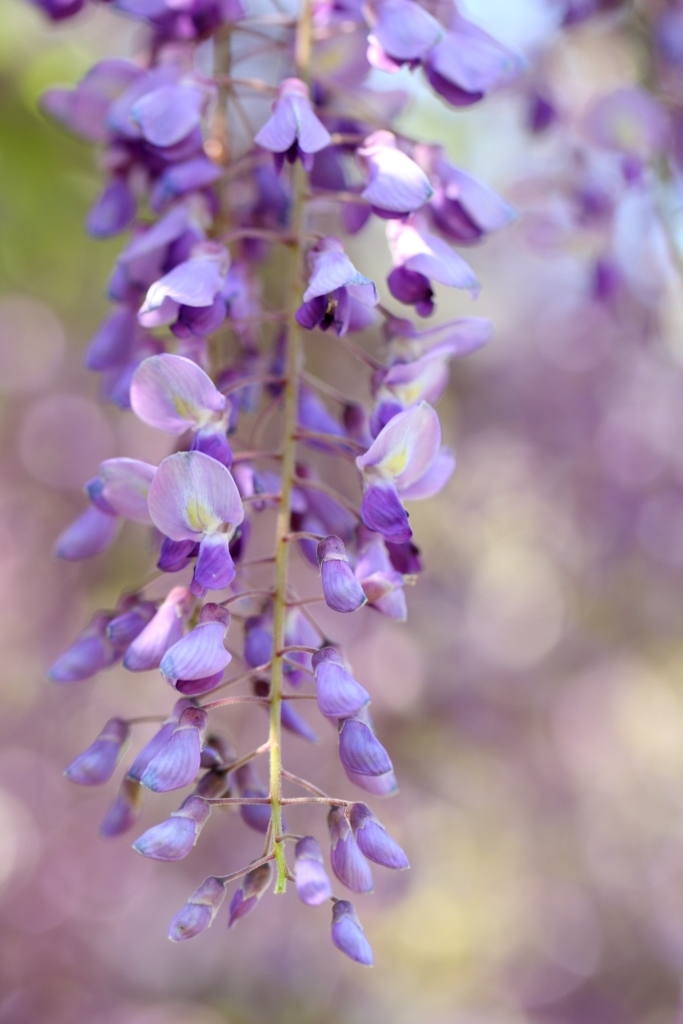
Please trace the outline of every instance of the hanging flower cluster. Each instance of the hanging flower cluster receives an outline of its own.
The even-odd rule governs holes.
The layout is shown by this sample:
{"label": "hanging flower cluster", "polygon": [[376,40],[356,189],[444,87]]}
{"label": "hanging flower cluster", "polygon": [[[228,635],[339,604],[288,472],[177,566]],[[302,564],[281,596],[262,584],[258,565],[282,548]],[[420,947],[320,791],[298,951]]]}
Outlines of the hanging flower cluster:
{"label": "hanging flower cluster", "polygon": [[[394,126],[408,96],[368,88],[369,70],[421,69],[433,89],[454,108],[473,104],[516,76],[521,60],[459,14],[454,4],[395,0],[340,4],[304,0],[297,16],[252,14],[239,0],[191,0],[187,3],[114,0],[111,6],[148,24],[148,49],[144,61],[102,60],[72,89],[50,89],[42,109],[74,134],[99,145],[107,182],[87,218],[87,230],[98,239],[130,232],[108,284],[112,310],[86,349],[85,365],[101,375],[103,396],[174,439],[176,448],[158,466],[126,458],[109,459],[86,487],[87,507],[56,541],[57,556],[80,561],[113,545],[123,519],[147,525],[158,541],[158,569],[172,584],[163,600],[128,592],[114,609],[99,612],[49,671],[55,683],[79,683],[120,660],[128,672],[159,670],[161,683],[175,690],[173,709],[160,717],[158,731],[125,768],[119,791],[100,828],[109,837],[134,829],[145,792],[184,791],[177,811],[136,838],[133,849],[145,857],[172,862],[189,854],[214,806],[236,805],[246,826],[263,835],[263,850],[247,867],[204,880],[171,922],[169,937],[180,942],[210,926],[233,880],[241,879],[229,902],[230,927],[252,912],[271,883],[279,894],[291,879],[301,900],[312,907],[332,900],[332,942],[360,964],[372,964],[372,952],[352,903],[335,897],[319,839],[287,833],[282,811],[300,803],[327,813],[331,872],[352,893],[372,891],[371,862],[395,871],[409,867],[406,856],[364,801],[335,798],[282,767],[281,728],[311,742],[317,735],[298,709],[312,701],[337,730],[339,758],[351,785],[375,798],[398,791],[393,764],[372,723],[371,694],[355,679],[344,649],[324,636],[308,600],[296,595],[287,567],[295,552],[318,568],[322,601],[341,615],[367,608],[401,622],[406,618],[405,584],[422,570],[406,505],[436,495],[454,471],[454,455],[443,443],[436,406],[447,385],[449,360],[472,353],[490,337],[490,322],[470,317],[423,330],[381,306],[375,282],[355,266],[329,225],[333,210],[339,234],[356,235],[373,216],[383,221],[393,265],[386,282],[392,298],[427,318],[436,308],[435,285],[479,291],[473,270],[453,246],[470,245],[513,220],[512,208],[483,183],[450,162],[443,148],[407,137]],[[305,332],[316,332],[316,344],[346,347],[368,372],[372,404],[365,408],[303,369]],[[114,718],[65,772],[75,784],[98,785],[113,777],[136,719]],[[213,709],[249,703],[269,710],[269,737],[249,752],[210,721]],[[262,68],[285,67],[283,81],[234,77],[254,32],[260,41]],[[325,461],[350,463],[358,476],[354,498],[322,478],[311,453]],[[284,308],[274,308],[263,272],[266,259],[281,259],[288,275]],[[272,554],[249,558],[251,527],[259,515],[274,523]],[[384,358],[377,362],[349,336],[382,322]],[[241,99],[246,94],[273,100],[254,132]],[[83,0],[40,2],[54,20],[76,14]],[[261,429],[269,416],[280,416],[276,449],[260,446]],[[249,582],[254,566],[272,570],[271,586],[256,588]],[[259,774],[256,761],[269,757],[269,782]],[[254,414],[248,445],[239,431]],[[248,692],[226,697],[217,692],[240,686]]]}

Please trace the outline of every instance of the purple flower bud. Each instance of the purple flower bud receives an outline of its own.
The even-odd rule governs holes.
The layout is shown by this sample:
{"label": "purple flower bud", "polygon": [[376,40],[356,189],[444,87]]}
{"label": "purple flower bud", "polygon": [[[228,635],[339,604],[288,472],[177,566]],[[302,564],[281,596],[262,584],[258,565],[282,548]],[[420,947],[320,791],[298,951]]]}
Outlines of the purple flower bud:
{"label": "purple flower bud", "polygon": [[342,765],[347,769],[355,773],[373,776],[382,775],[392,770],[392,764],[387,752],[375,736],[368,710],[362,709],[355,715],[339,722],[339,752]]}
{"label": "purple flower bud", "polygon": [[273,646],[272,619],[270,615],[250,616],[245,623],[244,659],[249,666],[254,667],[267,664],[271,660]]}
{"label": "purple flower bud", "polygon": [[292,164],[298,157],[309,172],[313,166],[313,155],[328,146],[331,141],[330,134],[313,112],[308,88],[304,82],[294,77],[281,82],[271,118],[255,136],[255,143],[275,154],[277,170],[281,168],[285,159]]}
{"label": "purple flower bud", "polygon": [[211,925],[226,895],[225,883],[219,877],[209,876],[191,896],[186,904],[174,917],[169,928],[168,937],[171,941],[178,942],[192,938],[204,931]]}
{"label": "purple flower bud", "polygon": [[133,843],[133,848],[143,856],[162,861],[176,861],[184,858],[196,843],[202,828],[210,814],[211,807],[203,798],[191,794],[181,805],[178,811],[173,812],[167,820],[149,829]]}
{"label": "purple flower bud", "polygon": [[[265,798],[269,796],[268,790],[262,783],[258,775],[250,763],[238,769],[234,774],[235,783],[240,797],[249,798]],[[271,806],[266,804],[245,804],[240,807],[240,813],[243,820],[249,827],[263,834],[267,833],[271,818]]]}
{"label": "purple flower bud", "polygon": [[229,774],[225,771],[211,769],[200,777],[193,791],[194,795],[200,796],[208,800],[229,796],[231,795],[231,790]]}
{"label": "purple flower bud", "polygon": [[324,716],[334,719],[345,718],[356,713],[370,701],[370,695],[350,674],[343,666],[342,659],[334,647],[324,647],[313,656],[312,665],[315,672],[318,707]]}
{"label": "purple flower bud", "polygon": [[351,771],[345,767],[345,772],[350,782],[367,792],[380,797],[387,797],[395,795],[399,790],[396,778],[393,770],[378,776],[366,775]]}
{"label": "purple flower bud", "polygon": [[182,638],[184,620],[192,605],[192,597],[187,587],[177,587],[172,589],[152,619],[128,648],[123,660],[124,667],[131,671],[146,671],[160,666],[163,657],[167,650]]}
{"label": "purple flower bud", "polygon": [[380,130],[367,137],[357,154],[368,166],[369,182],[361,194],[370,203],[375,214],[384,218],[400,217],[416,211],[432,198],[434,191],[426,174],[414,161],[398,149],[395,136],[391,132]]}
{"label": "purple flower bud", "polygon": [[105,635],[106,628],[112,616],[110,612],[96,612],[86,628],[66,651],[58,657],[49,669],[48,676],[51,681],[61,683],[80,681],[90,678],[102,669],[114,663],[119,655]]}
{"label": "purple flower bud", "polygon": [[100,826],[100,833],[107,838],[113,838],[130,830],[135,824],[139,817],[142,808],[143,790],[139,782],[127,776],[122,781],[117,796],[109,808]]}
{"label": "purple flower bud", "polygon": [[181,714],[186,708],[194,707],[193,702],[185,698],[176,701],[170,716],[144,747],[139,752],[127,773],[127,778],[137,781],[141,779],[144,772],[150,762],[166,745],[170,739],[178,723]]}
{"label": "purple flower bud", "polygon": [[330,859],[334,874],[346,887],[356,892],[373,892],[373,881],[370,866],[357,845],[342,807],[333,807],[328,814],[328,825],[331,843]]}
{"label": "purple flower bud", "polygon": [[133,604],[109,622],[106,629],[106,635],[117,650],[121,651],[126,649],[133,642],[155,615],[157,610],[155,602],[135,599]]}
{"label": "purple flower bud", "polygon": [[89,211],[86,222],[86,228],[89,234],[96,238],[104,239],[120,233],[128,227],[135,217],[137,210],[137,203],[135,197],[126,181],[114,179],[104,190]]}
{"label": "purple flower bud", "polygon": [[228,928],[234,927],[238,921],[247,916],[255,909],[258,902],[269,885],[271,877],[271,863],[267,862],[252,870],[245,875],[241,885],[234,893],[230,903]]}
{"label": "purple flower bud", "polygon": [[335,536],[329,536],[317,545],[317,558],[321,571],[323,592],[328,606],[337,612],[353,612],[366,603],[366,597],[350,566],[342,540]]}
{"label": "purple flower bud", "polygon": [[385,867],[395,869],[405,869],[409,867],[409,862],[403,850],[389,835],[368,806],[363,803],[353,803],[347,812],[351,828],[357,843],[363,854],[371,860]]}
{"label": "purple flower bud", "polygon": [[142,785],[156,792],[164,792],[182,788],[195,780],[200,767],[200,754],[202,741],[208,718],[206,712],[197,708],[191,707],[184,710],[169,740],[149,763],[141,778]]}
{"label": "purple flower bud", "polygon": [[[207,692],[216,684],[208,685],[209,680],[217,677],[220,682],[224,670],[231,660],[231,656],[224,646],[224,638],[230,622],[230,612],[216,604],[207,604],[202,608],[197,625],[192,631],[168,649],[161,660],[160,669],[166,680],[182,692],[192,695]],[[189,681],[196,685],[188,687],[183,684]]]}
{"label": "purple flower bud", "polygon": [[60,534],[54,546],[54,555],[65,560],[78,561],[102,553],[112,545],[120,529],[120,522],[117,516],[103,511],[95,505],[91,505]]}
{"label": "purple flower bud", "polygon": [[75,759],[66,769],[64,773],[70,781],[83,785],[101,785],[111,778],[124,747],[130,735],[130,728],[127,722],[119,718],[112,718],[107,723],[92,745]]}
{"label": "purple flower bud", "polygon": [[238,760],[238,754],[231,740],[225,735],[210,734],[206,739],[201,752],[201,767],[223,770],[229,768],[231,764]]}
{"label": "purple flower bud", "polygon": [[330,882],[324,867],[322,852],[319,844],[313,836],[306,836],[297,842],[295,848],[295,880],[297,892],[301,900],[309,906],[319,906],[332,896],[332,890]]}
{"label": "purple flower bud", "polygon": [[371,947],[366,938],[353,904],[344,900],[337,900],[333,908],[331,937],[334,945],[349,958],[365,966],[373,966],[373,955]]}

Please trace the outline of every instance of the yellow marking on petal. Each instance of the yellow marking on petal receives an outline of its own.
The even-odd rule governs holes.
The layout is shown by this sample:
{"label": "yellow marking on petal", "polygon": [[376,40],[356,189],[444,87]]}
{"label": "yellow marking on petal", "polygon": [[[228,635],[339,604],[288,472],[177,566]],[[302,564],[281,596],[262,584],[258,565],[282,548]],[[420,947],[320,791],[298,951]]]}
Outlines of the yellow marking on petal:
{"label": "yellow marking on petal", "polygon": [[405,407],[408,407],[417,404],[425,389],[425,382],[419,378],[409,384],[394,385],[391,389],[400,403]]}
{"label": "yellow marking on petal", "polygon": [[199,533],[212,532],[216,530],[220,523],[212,513],[196,499],[192,498],[188,502],[186,506],[186,522],[191,529]]}
{"label": "yellow marking on petal", "polygon": [[392,477],[398,477],[405,470],[409,456],[408,448],[404,445],[392,453],[383,460],[379,467],[381,471]]}
{"label": "yellow marking on petal", "polygon": [[175,410],[182,418],[190,420],[196,420],[198,417],[198,413],[195,407],[188,402],[178,394],[174,394],[172,399]]}

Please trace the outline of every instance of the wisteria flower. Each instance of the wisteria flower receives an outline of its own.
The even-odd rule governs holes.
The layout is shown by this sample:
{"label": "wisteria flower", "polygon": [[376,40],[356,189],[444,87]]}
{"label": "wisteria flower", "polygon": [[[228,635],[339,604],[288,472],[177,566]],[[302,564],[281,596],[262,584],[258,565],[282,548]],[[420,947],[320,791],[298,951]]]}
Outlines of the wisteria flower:
{"label": "wisteria flower", "polygon": [[368,531],[365,540],[360,543],[358,560],[355,567],[355,574],[361,586],[369,605],[389,617],[402,622],[407,620],[407,608],[404,590],[404,576],[393,567],[383,537]]}
{"label": "wisteria flower", "polygon": [[171,941],[178,942],[194,937],[210,927],[225,898],[226,892],[226,886],[222,879],[211,875],[202,883],[172,920],[169,928],[168,937]]}
{"label": "wisteria flower", "polygon": [[331,935],[333,944],[342,952],[351,959],[365,966],[372,966],[374,961],[371,946],[366,938],[361,924],[354,907],[348,900],[338,900],[334,902]]}
{"label": "wisteria flower", "polygon": [[362,147],[358,149],[358,155],[367,168],[369,181],[361,194],[370,204],[375,215],[387,219],[404,216],[419,209],[432,198],[434,191],[428,177],[415,161],[398,149],[393,133],[382,130],[374,133],[366,138]]}
{"label": "wisteria flower", "polygon": [[434,311],[432,280],[447,286],[469,290],[473,296],[479,292],[479,282],[468,263],[444,241],[426,230],[422,222],[413,216],[406,221],[390,220],[387,224],[387,237],[394,264],[394,268],[386,279],[391,293],[398,301],[415,306],[417,313],[422,316],[428,316]]}
{"label": "wisteria flower", "polygon": [[228,469],[216,460],[200,452],[194,451],[172,454],[160,464],[149,492],[149,512],[153,522],[164,535],[176,541],[192,540],[200,544],[191,590],[202,594],[208,589],[218,590],[227,587],[235,576],[235,568],[229,548],[230,540],[244,517],[244,511],[237,487]]}
{"label": "wisteria flower", "polygon": [[470,105],[477,102],[494,89],[512,80],[524,68],[522,59],[480,28],[467,20],[454,10],[452,14],[449,29],[430,51],[423,63],[425,72],[432,88],[451,104],[458,107]]}
{"label": "wisteria flower", "polygon": [[254,140],[258,145],[274,154],[276,170],[280,170],[286,160],[293,164],[298,157],[308,172],[313,168],[313,155],[330,145],[331,137],[327,130],[314,113],[307,85],[298,78],[288,78],[280,84],[272,116],[256,135]]}
{"label": "wisteria flower", "polygon": [[189,259],[181,263],[150,287],[138,314],[138,319],[142,326],[150,328],[171,324],[173,332],[182,337],[190,335],[205,336],[216,330],[224,320],[226,312],[225,300],[221,293],[225,285],[229,262],[229,255],[223,246],[212,242],[202,242],[195,246]]}
{"label": "wisteria flower", "polygon": [[378,69],[394,73],[404,64],[414,67],[420,64],[442,37],[444,33],[442,26],[421,6],[413,0],[381,0],[373,8],[374,22],[368,40],[367,56],[370,63]]}
{"label": "wisteria flower", "polygon": [[338,336],[344,336],[349,329],[352,310],[352,300],[369,307],[377,305],[379,298],[374,283],[358,272],[344,252],[343,246],[339,238],[329,237],[320,241],[308,256],[312,272],[303,299],[303,305],[297,310],[296,319],[301,326],[310,330],[318,326],[322,331],[332,327]]}
{"label": "wisteria flower", "polygon": [[361,516],[365,525],[396,544],[410,539],[412,534],[402,500],[412,500],[436,494],[450,477],[455,465],[454,458],[450,453],[441,450],[441,428],[437,414],[425,401],[393,417],[380,432],[366,453],[356,458],[356,464],[361,473],[364,491],[361,507]]}
{"label": "wisteria flower", "polygon": [[219,605],[206,603],[200,613],[197,626],[165,652],[160,664],[162,675],[181,693],[192,696],[210,691],[222,680],[224,670],[232,659],[223,642],[230,623],[230,613]]}

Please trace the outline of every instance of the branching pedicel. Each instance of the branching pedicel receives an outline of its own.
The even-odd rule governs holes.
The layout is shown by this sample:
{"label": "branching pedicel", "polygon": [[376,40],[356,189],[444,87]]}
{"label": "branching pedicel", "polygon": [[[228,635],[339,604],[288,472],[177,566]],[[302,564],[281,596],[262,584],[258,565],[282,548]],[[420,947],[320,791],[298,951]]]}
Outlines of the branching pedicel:
{"label": "branching pedicel", "polygon": [[[358,232],[372,214],[384,220],[394,265],[387,282],[391,296],[427,317],[435,309],[432,282],[477,291],[476,277],[448,242],[469,243],[508,223],[513,213],[487,186],[450,164],[442,148],[392,132],[390,124],[408,97],[372,91],[362,83],[370,69],[422,68],[435,90],[454,106],[470,105],[516,73],[518,58],[463,18],[448,1],[424,6],[412,0],[336,3],[303,0],[298,16],[249,14],[237,0],[199,0],[169,6],[119,0],[113,6],[149,22],[148,63],[102,60],[74,90],[52,89],[44,96],[44,109],[79,136],[103,144],[108,183],[88,216],[88,229],[99,238],[132,229],[109,284],[115,308],[87,349],[86,366],[102,374],[104,395],[152,426],[180,439],[180,449],[156,466],[125,458],[109,459],[86,488],[90,505],[56,542],[59,557],[76,560],[101,552],[114,542],[121,517],[155,526],[162,538],[157,568],[167,574],[193,567],[190,585],[174,586],[161,604],[145,596],[145,587],[123,596],[116,609],[99,612],[49,673],[57,683],[81,681],[119,660],[132,672],[157,669],[180,696],[171,713],[130,765],[101,827],[107,837],[122,834],[135,826],[144,789],[159,793],[194,786],[172,817],[139,836],[133,847],[144,856],[173,862],[189,853],[214,805],[237,804],[245,824],[265,835],[263,854],[237,873],[207,878],[171,922],[170,939],[188,939],[211,925],[231,881],[241,879],[230,903],[230,926],[253,910],[274,875],[277,894],[293,879],[301,899],[312,907],[332,899],[332,940],[351,959],[371,965],[372,952],[351,902],[334,898],[317,839],[286,834],[282,808],[295,803],[328,810],[332,872],[352,892],[372,890],[369,860],[394,870],[408,867],[407,858],[365,803],[334,798],[282,767],[281,728],[315,739],[296,702],[316,699],[321,714],[339,725],[339,757],[352,784],[377,797],[397,791],[391,759],[374,732],[368,692],[355,680],[340,649],[326,640],[308,606],[287,584],[292,546],[319,568],[324,601],[341,614],[367,605],[397,620],[406,619],[404,581],[422,568],[403,502],[431,497],[443,486],[455,466],[433,407],[446,387],[448,361],[483,345],[491,330],[487,320],[463,319],[423,332],[379,305],[375,284],[351,263],[340,240],[317,231],[334,206],[347,233]],[[303,332],[319,329],[371,369],[372,411],[368,412],[304,370]],[[73,782],[93,786],[111,778],[137,719],[115,718],[65,772]],[[210,711],[241,702],[269,706],[269,738],[255,750],[243,753],[210,726]],[[362,491],[360,504],[331,487],[304,458],[307,447],[334,459],[355,460]],[[280,83],[233,77],[245,37],[286,63],[288,76]],[[262,299],[261,266],[274,247],[284,247],[289,273],[286,310],[268,309]],[[237,113],[237,141],[249,127],[240,94],[275,96],[271,116],[239,152],[226,129],[230,109]],[[266,509],[276,509],[273,555],[247,560],[250,521]],[[223,643],[236,607],[244,620],[243,670],[223,679],[232,657]],[[375,323],[382,316],[386,359],[378,363],[347,336]],[[235,434],[242,414],[260,409],[249,445],[234,453],[227,437]],[[270,415],[280,415],[279,450],[258,450],[259,430]],[[256,589],[246,583],[254,566],[272,566],[272,587]],[[266,788],[253,763],[266,753],[271,763]],[[248,684],[251,694],[216,698],[216,690]],[[44,7],[54,19],[75,12],[50,1]],[[284,796],[283,782],[305,791],[305,796]],[[341,416],[331,415],[321,395],[341,406]],[[228,358],[226,339],[233,335],[237,354]],[[295,844],[293,866],[285,854],[289,840]],[[301,690],[314,679],[316,696]]]}

